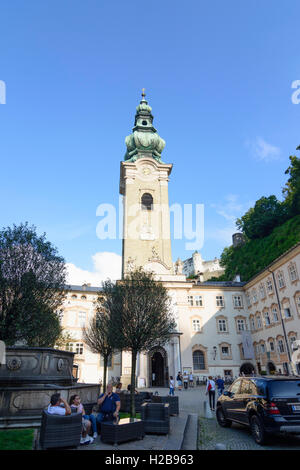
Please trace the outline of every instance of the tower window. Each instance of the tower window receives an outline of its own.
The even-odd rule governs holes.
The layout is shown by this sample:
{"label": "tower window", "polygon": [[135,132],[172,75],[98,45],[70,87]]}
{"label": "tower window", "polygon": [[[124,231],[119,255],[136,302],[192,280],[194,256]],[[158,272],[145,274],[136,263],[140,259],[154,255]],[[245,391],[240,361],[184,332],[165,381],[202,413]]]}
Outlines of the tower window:
{"label": "tower window", "polygon": [[142,210],[153,210],[153,199],[152,195],[148,193],[144,193],[141,199],[141,202]]}
{"label": "tower window", "polygon": [[146,126],[147,125],[147,121],[143,120],[142,123],[142,125]]}

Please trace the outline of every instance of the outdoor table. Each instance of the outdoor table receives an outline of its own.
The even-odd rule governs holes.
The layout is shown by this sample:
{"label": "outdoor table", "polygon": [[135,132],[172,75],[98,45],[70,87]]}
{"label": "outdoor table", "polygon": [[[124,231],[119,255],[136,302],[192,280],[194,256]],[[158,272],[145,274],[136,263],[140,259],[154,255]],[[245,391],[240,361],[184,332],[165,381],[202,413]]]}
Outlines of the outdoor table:
{"label": "outdoor table", "polygon": [[108,443],[114,443],[115,445],[118,443],[136,439],[143,439],[145,435],[144,428],[144,423],[141,419],[133,418],[124,418],[117,421],[105,421],[101,423],[101,441]]}

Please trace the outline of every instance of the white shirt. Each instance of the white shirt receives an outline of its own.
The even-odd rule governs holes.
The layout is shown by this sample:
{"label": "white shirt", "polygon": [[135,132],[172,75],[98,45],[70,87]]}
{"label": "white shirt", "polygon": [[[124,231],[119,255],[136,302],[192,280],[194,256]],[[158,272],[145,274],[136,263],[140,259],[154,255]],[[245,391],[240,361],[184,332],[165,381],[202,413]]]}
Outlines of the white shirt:
{"label": "white shirt", "polygon": [[66,409],[60,406],[55,406],[49,405],[47,410],[49,414],[64,415],[66,415]]}
{"label": "white shirt", "polygon": [[185,382],[188,381],[188,375],[186,374],[184,374],[183,379]]}
{"label": "white shirt", "polygon": [[208,379],[206,387],[206,391],[207,393],[209,384],[211,384],[211,388],[210,391],[215,391],[215,382],[212,380]]}
{"label": "white shirt", "polygon": [[174,385],[175,383],[173,379],[171,379],[170,382],[170,388],[174,388]]}

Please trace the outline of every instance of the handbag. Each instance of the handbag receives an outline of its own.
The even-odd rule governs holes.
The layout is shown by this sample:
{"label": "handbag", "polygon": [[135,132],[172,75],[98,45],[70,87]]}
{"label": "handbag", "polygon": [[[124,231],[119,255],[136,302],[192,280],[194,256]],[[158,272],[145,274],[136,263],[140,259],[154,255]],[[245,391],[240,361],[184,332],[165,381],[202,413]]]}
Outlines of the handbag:
{"label": "handbag", "polygon": [[212,386],[210,382],[209,383],[207,389],[209,392],[212,388]]}

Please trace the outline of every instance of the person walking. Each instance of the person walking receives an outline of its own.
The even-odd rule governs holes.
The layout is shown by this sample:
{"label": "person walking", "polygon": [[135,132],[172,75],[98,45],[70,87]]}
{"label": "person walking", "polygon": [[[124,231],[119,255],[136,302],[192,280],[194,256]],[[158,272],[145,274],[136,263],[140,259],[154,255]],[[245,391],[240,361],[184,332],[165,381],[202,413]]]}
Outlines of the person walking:
{"label": "person walking", "polygon": [[206,388],[206,396],[207,394],[209,395],[209,399],[210,409],[213,411],[215,411],[215,383],[211,376],[209,376],[207,381]]}
{"label": "person walking", "polygon": [[222,380],[221,376],[218,376],[216,383],[216,384],[218,388],[218,394],[219,398],[223,393],[224,391],[224,387],[225,383],[223,379]]}
{"label": "person walking", "polygon": [[180,370],[177,375],[177,379],[176,377],[178,389],[180,392],[182,389],[182,376],[180,372]]}
{"label": "person walking", "polygon": [[188,386],[188,374],[185,370],[183,377],[184,389],[187,390]]}
{"label": "person walking", "polygon": [[169,383],[170,389],[169,394],[170,396],[174,396],[175,380],[174,382],[173,376],[170,376],[170,380]]}

